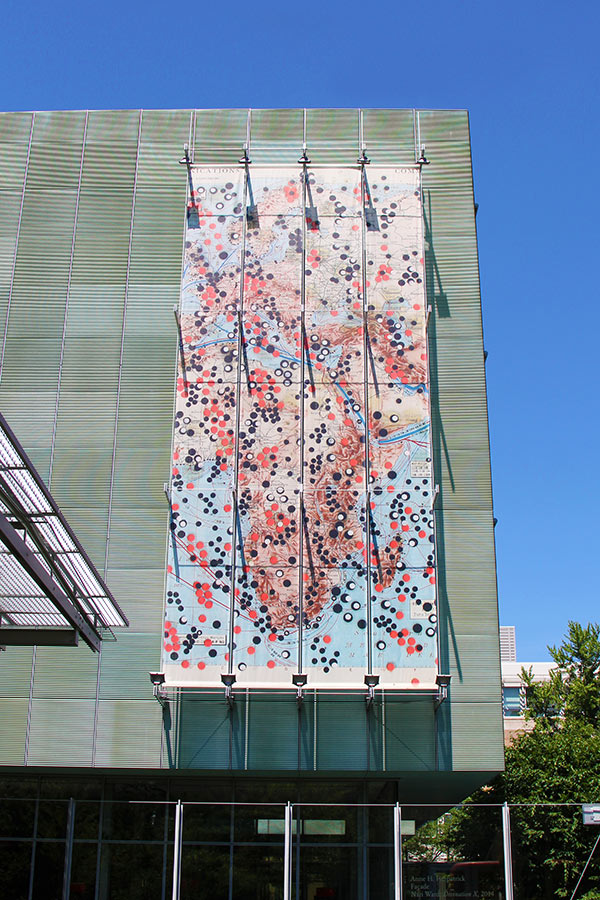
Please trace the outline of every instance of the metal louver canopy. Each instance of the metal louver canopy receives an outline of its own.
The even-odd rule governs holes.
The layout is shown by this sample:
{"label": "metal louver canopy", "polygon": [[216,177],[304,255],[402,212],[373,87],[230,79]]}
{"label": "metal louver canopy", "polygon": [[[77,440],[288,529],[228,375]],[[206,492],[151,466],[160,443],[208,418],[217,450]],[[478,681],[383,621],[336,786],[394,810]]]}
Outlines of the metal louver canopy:
{"label": "metal louver canopy", "polygon": [[129,623],[66,521],[39,475],[2,415],[0,413],[0,645],[47,644],[76,645],[80,636],[94,651],[99,649],[104,632]]}

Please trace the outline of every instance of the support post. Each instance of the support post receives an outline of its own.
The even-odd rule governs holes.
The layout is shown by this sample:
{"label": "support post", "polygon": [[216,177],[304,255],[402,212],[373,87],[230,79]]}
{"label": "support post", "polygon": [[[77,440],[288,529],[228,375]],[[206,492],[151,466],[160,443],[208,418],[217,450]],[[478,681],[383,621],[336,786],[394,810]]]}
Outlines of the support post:
{"label": "support post", "polygon": [[284,881],[283,900],[291,900],[292,850],[292,804],[288,801],[285,810],[285,816],[284,823],[285,827],[284,840]]}
{"label": "support post", "polygon": [[503,843],[504,853],[505,892],[505,900],[514,900],[513,883],[512,858],[511,833],[510,822],[510,810],[508,804],[505,802],[502,808]]}
{"label": "support post", "polygon": [[68,807],[67,830],[66,835],[65,854],[62,895],[63,900],[69,900],[71,893],[70,887],[71,883],[72,860],[75,817],[75,800],[70,797]]}
{"label": "support post", "polygon": [[174,851],[173,856],[172,900],[180,900],[181,866],[181,855],[183,827],[183,806],[181,800],[178,800],[175,809]]}
{"label": "support post", "polygon": [[400,804],[396,803],[394,810],[394,900],[402,900],[403,895],[402,878],[402,842],[401,825],[402,817]]}

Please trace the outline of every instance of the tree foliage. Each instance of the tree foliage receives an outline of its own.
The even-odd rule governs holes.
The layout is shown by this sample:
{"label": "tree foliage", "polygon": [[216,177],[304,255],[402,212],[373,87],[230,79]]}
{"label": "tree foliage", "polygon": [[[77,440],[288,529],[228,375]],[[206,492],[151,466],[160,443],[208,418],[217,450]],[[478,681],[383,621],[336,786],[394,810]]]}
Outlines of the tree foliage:
{"label": "tree foliage", "polygon": [[[556,666],[548,683],[534,683],[530,673],[523,673],[528,693],[528,717],[533,723],[532,729],[519,735],[506,750],[506,771],[490,786],[481,790],[469,800],[469,805],[455,812],[449,839],[460,852],[482,860],[489,851],[490,835],[498,833],[500,812],[498,807],[481,805],[508,802],[511,810],[515,891],[518,900],[545,900],[570,897],[598,833],[596,828],[582,825],[580,803],[600,801],[600,627],[596,624],[584,626],[571,621],[565,641],[558,647],[549,647]],[[576,900],[600,900],[600,850],[591,864]]]}
{"label": "tree foliage", "polygon": [[600,626],[596,624],[581,625],[570,621],[567,637],[560,646],[547,648],[557,666],[552,670],[549,682],[534,683],[532,673],[523,670],[522,675],[527,688],[528,702],[527,716],[534,719],[539,727],[557,729],[565,722],[575,721],[586,723],[595,728],[600,728]]}

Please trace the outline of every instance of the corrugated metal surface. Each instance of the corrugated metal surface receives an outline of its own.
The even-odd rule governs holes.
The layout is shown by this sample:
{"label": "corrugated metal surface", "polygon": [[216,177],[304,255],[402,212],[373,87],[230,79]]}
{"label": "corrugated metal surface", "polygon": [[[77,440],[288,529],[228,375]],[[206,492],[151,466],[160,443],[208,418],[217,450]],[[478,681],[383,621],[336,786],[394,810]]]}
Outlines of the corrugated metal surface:
{"label": "corrugated metal surface", "polygon": [[503,743],[503,727],[501,715],[492,717],[490,713],[489,702],[458,702],[453,704],[452,711],[452,741],[451,745],[452,759],[452,768],[457,771],[473,769],[473,759],[487,759],[491,757],[490,750],[490,745],[493,741],[497,744]]}
{"label": "corrugated metal surface", "polygon": [[[253,738],[248,747],[248,768],[258,770],[281,769],[296,769],[298,765],[298,710],[295,703],[289,702],[289,698],[282,699],[268,702],[263,699],[251,699],[248,708],[248,726]],[[282,738],[276,742],[273,741],[273,727]]]}
{"label": "corrugated metal surface", "polygon": [[95,764],[100,767],[130,767],[149,768],[158,766],[160,757],[161,731],[162,719],[160,705],[154,700],[142,701],[120,700],[101,700],[98,704],[97,737]]}
{"label": "corrugated metal surface", "polygon": [[[93,700],[83,700],[71,699],[65,700],[42,699],[32,701],[31,724],[27,760],[29,765],[50,766],[90,766],[92,762],[92,741],[95,704]],[[64,738],[68,734],[68,743]]]}
{"label": "corrugated metal surface", "polygon": [[185,769],[230,769],[231,748],[231,720],[229,708],[222,698],[211,700],[191,695],[182,698],[180,706],[179,740],[177,758],[178,767]]}
{"label": "corrugated metal surface", "polygon": [[[196,162],[237,164],[247,135],[247,110],[148,111],[136,111],[37,113],[22,208],[21,201],[32,115],[0,114],[0,331],[11,299],[0,392],[2,410],[47,478],[52,460],[52,488],[94,562],[107,570],[107,581],[133,622],[130,632],[104,648],[97,696],[98,658],[81,651],[45,648],[36,652],[28,763],[89,765],[94,751],[96,766],[159,766],[162,724],[160,705],[151,699],[148,672],[158,664],[168,510],[162,489],[168,474],[177,334],[172,310],[179,293],[187,173],[178,161],[193,137]],[[453,673],[452,701],[440,719],[440,764],[489,771],[502,766],[502,744],[497,672],[497,629],[492,520],[479,285],[467,113],[457,111],[364,110],[363,138],[374,163],[405,165],[414,159],[416,124],[431,164],[423,170],[426,221],[434,438],[437,474],[441,489],[437,505],[441,563],[441,654]],[[301,769],[314,768],[314,707],[307,697],[300,714],[300,742],[296,704],[291,696],[285,704],[250,700],[247,719],[243,696],[236,700],[233,722],[224,701],[185,699],[180,710],[179,764],[185,768],[295,768],[300,743]],[[317,767],[329,770],[427,770],[436,766],[432,703],[374,706],[367,733],[364,700],[320,699],[317,706]],[[0,701],[0,758],[5,764],[23,761],[32,652],[10,651],[0,658],[1,691],[11,698]],[[356,164],[360,138],[358,109],[306,111],[306,139],[312,162]],[[296,162],[302,147],[304,111],[253,110],[250,153],[257,162]],[[273,749],[273,729],[279,728],[280,743]]]}
{"label": "corrugated metal surface", "polygon": [[435,770],[435,734],[433,705],[419,700],[410,703],[389,701],[385,705],[385,758],[387,771],[424,770]]}
{"label": "corrugated metal surface", "polygon": [[119,635],[118,642],[106,642],[103,646],[100,673],[101,677],[100,690],[100,699],[115,699],[143,700],[152,698],[152,690],[147,673],[159,670],[160,658],[160,644],[155,634],[144,634],[128,633]]}
{"label": "corrugated metal surface", "polygon": [[11,647],[9,664],[2,665],[0,659],[0,698],[22,698],[28,696],[30,682],[33,651],[31,647]]}
{"label": "corrugated metal surface", "polygon": [[80,645],[67,655],[61,647],[38,647],[36,651],[34,673],[33,695],[34,699],[95,699],[97,675],[97,657],[84,645]]}
{"label": "corrugated metal surface", "polygon": [[319,699],[317,706],[317,770],[363,770],[367,768],[367,748],[366,705],[363,699],[340,697],[332,699]]}
{"label": "corrugated metal surface", "polygon": [[23,765],[25,744],[28,708],[28,699],[1,699],[0,704],[0,759],[3,765]]}

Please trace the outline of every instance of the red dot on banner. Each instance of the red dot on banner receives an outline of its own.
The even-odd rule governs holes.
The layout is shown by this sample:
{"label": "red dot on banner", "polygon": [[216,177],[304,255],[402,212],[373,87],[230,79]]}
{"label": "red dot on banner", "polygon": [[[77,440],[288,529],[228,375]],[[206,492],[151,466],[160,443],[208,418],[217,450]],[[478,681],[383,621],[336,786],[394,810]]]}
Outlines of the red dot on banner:
{"label": "red dot on banner", "polygon": [[203,670],[205,668],[206,664],[202,661],[198,663],[197,666],[199,670]]}
{"label": "red dot on banner", "polygon": [[204,646],[209,647],[212,645],[212,640],[208,638],[204,640]]}
{"label": "red dot on banner", "polygon": [[184,660],[181,664],[182,668],[186,669],[189,668],[190,663],[189,662],[188,660]]}
{"label": "red dot on banner", "polygon": [[389,672],[394,671],[395,667],[394,663],[390,662],[388,662],[386,667]]}
{"label": "red dot on banner", "polygon": [[413,685],[417,685],[420,683],[418,678],[413,678],[411,681],[411,682]]}
{"label": "red dot on banner", "polygon": [[275,663],[273,660],[269,660],[267,663],[267,667],[271,669],[272,669],[275,667]]}

